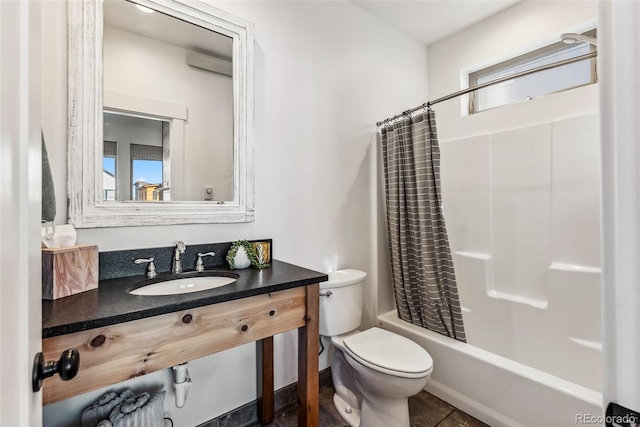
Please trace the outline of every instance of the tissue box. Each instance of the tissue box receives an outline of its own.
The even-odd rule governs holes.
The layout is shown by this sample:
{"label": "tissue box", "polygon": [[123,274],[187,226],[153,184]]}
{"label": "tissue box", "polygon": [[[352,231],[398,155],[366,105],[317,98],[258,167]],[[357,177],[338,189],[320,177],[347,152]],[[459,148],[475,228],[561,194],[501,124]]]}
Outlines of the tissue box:
{"label": "tissue box", "polygon": [[53,300],[98,288],[98,245],[84,245],[80,244],[69,247],[55,248],[42,248],[42,284],[43,288],[42,299]]}

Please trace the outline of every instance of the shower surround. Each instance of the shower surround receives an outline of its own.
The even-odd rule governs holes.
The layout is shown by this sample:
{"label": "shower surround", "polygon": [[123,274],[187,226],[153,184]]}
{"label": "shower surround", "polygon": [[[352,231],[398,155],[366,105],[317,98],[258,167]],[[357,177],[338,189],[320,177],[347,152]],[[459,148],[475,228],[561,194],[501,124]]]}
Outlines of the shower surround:
{"label": "shower surround", "polygon": [[393,312],[378,316],[383,327],[407,336],[425,347],[434,359],[434,374],[426,388],[493,426],[574,425],[577,412],[599,415],[601,411],[602,361],[600,298],[600,159],[598,115],[592,114],[521,128],[449,141],[441,142],[444,214],[450,239],[468,344],[459,343],[401,322]]}

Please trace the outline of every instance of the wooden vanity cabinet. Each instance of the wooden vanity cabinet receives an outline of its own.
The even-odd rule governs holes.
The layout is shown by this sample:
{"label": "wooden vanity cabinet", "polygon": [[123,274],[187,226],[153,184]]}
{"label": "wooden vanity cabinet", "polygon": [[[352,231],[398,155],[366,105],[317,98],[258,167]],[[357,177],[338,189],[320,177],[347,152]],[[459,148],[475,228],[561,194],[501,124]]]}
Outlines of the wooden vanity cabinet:
{"label": "wooden vanity cabinet", "polygon": [[48,404],[199,358],[254,341],[258,342],[258,413],[263,424],[269,424],[274,418],[273,335],[298,328],[299,340],[298,371],[300,404],[298,426],[318,426],[318,400],[319,388],[318,365],[318,284],[304,286],[190,309],[43,339],[43,351],[47,360],[56,360],[64,349],[75,348],[80,351],[80,368],[76,378],[65,382],[56,377],[46,379],[44,386],[43,404]]}

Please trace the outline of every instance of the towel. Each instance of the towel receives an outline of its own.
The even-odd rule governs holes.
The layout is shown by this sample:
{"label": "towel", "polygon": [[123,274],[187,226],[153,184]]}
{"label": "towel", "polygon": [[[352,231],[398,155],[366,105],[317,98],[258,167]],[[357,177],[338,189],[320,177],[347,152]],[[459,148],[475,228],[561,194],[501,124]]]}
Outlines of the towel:
{"label": "towel", "polygon": [[127,389],[118,396],[115,392],[109,392],[102,396],[95,402],[84,410],[82,414],[82,423],[83,427],[97,427],[100,422],[107,419],[114,408],[126,400],[134,396],[134,392],[129,389]]}
{"label": "towel", "polygon": [[42,222],[53,222],[56,214],[56,207],[55,192],[51,170],[46,146],[43,133],[42,134],[42,209]]}
{"label": "towel", "polygon": [[124,401],[114,408],[109,417],[113,427],[164,427],[164,401],[165,391],[160,391],[151,396],[146,392],[128,399]]}

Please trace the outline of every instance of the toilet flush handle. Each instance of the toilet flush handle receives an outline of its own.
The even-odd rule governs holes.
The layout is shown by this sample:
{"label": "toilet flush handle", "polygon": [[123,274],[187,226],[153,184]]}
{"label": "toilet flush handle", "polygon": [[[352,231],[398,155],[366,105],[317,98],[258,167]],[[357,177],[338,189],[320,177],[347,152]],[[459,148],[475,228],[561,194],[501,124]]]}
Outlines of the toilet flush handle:
{"label": "toilet flush handle", "polygon": [[319,293],[319,296],[323,296],[330,297],[332,296],[333,292],[329,290],[329,291]]}

